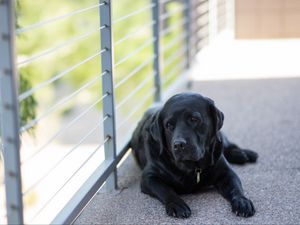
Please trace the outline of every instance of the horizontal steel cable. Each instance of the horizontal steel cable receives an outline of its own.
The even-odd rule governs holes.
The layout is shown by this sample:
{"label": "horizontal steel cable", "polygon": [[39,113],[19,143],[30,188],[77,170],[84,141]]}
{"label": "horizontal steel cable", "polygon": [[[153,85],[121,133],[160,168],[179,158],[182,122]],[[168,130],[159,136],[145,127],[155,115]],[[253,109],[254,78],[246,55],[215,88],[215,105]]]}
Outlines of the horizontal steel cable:
{"label": "horizontal steel cable", "polygon": [[146,60],[133,70],[124,78],[122,80],[115,84],[115,90],[120,86],[126,82],[126,81],[132,77],[137,73],[140,71],[152,62],[153,62],[153,60],[157,57],[155,56],[151,57],[151,58]]}
{"label": "horizontal steel cable", "polygon": [[208,3],[208,0],[206,1],[201,1],[196,3],[193,7],[193,9],[196,9],[205,4]]}
{"label": "horizontal steel cable", "polygon": [[124,125],[136,112],[137,114],[137,111],[148,101],[151,96],[154,97],[154,93],[156,90],[155,88],[149,92],[144,99],[135,106],[124,120],[119,124],[118,125],[116,129],[118,129]]}
{"label": "horizontal steel cable", "polygon": [[83,9],[79,9],[70,13],[62,15],[45,20],[28,26],[23,28],[20,28],[16,30],[16,34],[19,34],[30,31],[31,30],[39,28],[57,21],[73,16],[90,10],[95,9],[103,5],[105,5],[105,3],[101,3],[99,4],[93,5]]}
{"label": "horizontal steel cable", "polygon": [[206,36],[198,36],[197,35],[198,39],[194,39],[192,42],[192,44],[197,45],[202,42],[208,39],[209,38],[209,34],[204,35]]}
{"label": "horizontal steel cable", "polygon": [[209,24],[209,22],[207,22],[205,23],[200,25],[196,24],[197,25],[193,27],[192,31],[193,35],[195,33],[197,33],[205,28],[208,28]]}
{"label": "horizontal steel cable", "polygon": [[171,26],[165,29],[160,32],[160,36],[162,37],[170,33],[180,27],[182,27],[187,23],[187,19],[185,19],[181,20],[180,22],[178,22]]}
{"label": "horizontal steel cable", "polygon": [[[100,98],[87,108],[80,113],[76,118],[71,121],[65,126],[61,129],[54,135],[43,145],[34,153],[21,162],[21,164],[25,164],[26,163],[40,153],[41,153],[44,148],[48,145],[58,136],[67,129],[71,127],[72,126],[84,116],[98,104],[103,101],[104,98],[108,96],[108,94],[107,94],[103,96],[105,97]],[[108,117],[107,114],[104,118],[104,120]]]}
{"label": "horizontal steel cable", "polygon": [[174,2],[174,0],[161,0],[161,2],[160,0],[161,4],[165,4],[170,2]]}
{"label": "horizontal steel cable", "polygon": [[19,102],[27,98],[33,94],[40,89],[46,86],[63,77],[80,66],[100,55],[106,51],[108,50],[106,49],[104,49],[99,52],[91,56],[76,64],[63,71],[51,78],[39,84],[35,87],[31,89],[20,94],[18,98]]}
{"label": "horizontal steel cable", "polygon": [[102,26],[98,28],[90,31],[84,34],[78,36],[60,44],[56,46],[41,52],[33,56],[26,59],[22,60],[17,63],[19,67],[20,66],[23,66],[24,64],[28,64],[33,62],[37,60],[55,52],[67,46],[77,42],[81,40],[83,40],[87,38],[91,35],[102,30],[102,29],[106,28],[106,26]]}
{"label": "horizontal steel cable", "polygon": [[197,51],[199,51],[207,44],[202,42],[205,41],[206,41],[208,37],[209,36],[206,37],[201,40],[200,40],[196,43],[196,47]]}
{"label": "horizontal steel cable", "polygon": [[[198,13],[194,13],[196,14],[192,15],[192,19],[193,21],[197,21],[206,17],[207,15],[208,17],[209,10],[204,11],[206,12]],[[208,18],[207,19],[208,21]]]}
{"label": "horizontal steel cable", "polygon": [[86,164],[95,154],[110,138],[106,138],[103,143],[99,145],[81,165],[67,180],[51,197],[39,210],[31,220],[32,221],[42,212],[55,197],[69,182],[82,168],[82,167],[86,165]]}
{"label": "horizontal steel cable", "polygon": [[[177,73],[179,69],[184,69],[185,66],[187,65],[187,60],[183,60],[183,61],[175,65],[167,74],[162,77],[163,79],[162,83],[163,85],[169,81],[174,75],[175,73],[176,75],[176,71]],[[184,67],[182,68],[180,67]]]}
{"label": "horizontal steel cable", "polygon": [[179,36],[175,38],[167,44],[163,46],[162,47],[162,52],[164,52],[172,48],[173,46],[174,48],[174,45],[178,44],[178,42],[185,40],[186,37],[187,39],[187,35],[188,36],[186,32],[184,32],[184,34]]}
{"label": "horizontal steel cable", "polygon": [[149,40],[139,47],[137,48],[125,57],[120,60],[119,61],[115,63],[114,67],[116,67],[123,63],[133,56],[150,46],[152,44],[153,44],[156,39],[154,38],[153,38]]}
{"label": "horizontal steel cable", "polygon": [[118,40],[114,43],[114,46],[116,46],[122,43],[130,38],[134,37],[135,35],[141,31],[154,25],[155,24],[157,23],[154,21],[152,21],[152,22],[142,26],[143,27],[140,27],[134,31],[126,35]]}
{"label": "horizontal steel cable", "polygon": [[163,63],[163,68],[166,68],[174,62],[179,57],[185,54],[187,50],[187,49],[186,45],[184,48],[181,48],[177,50],[174,54],[165,61],[165,63]]}
{"label": "horizontal steel cable", "polygon": [[186,7],[181,7],[175,10],[173,10],[170,12],[165,13],[161,15],[160,16],[160,20],[165,20],[179,13],[183,13],[184,11],[184,10],[188,9],[188,6],[184,6]]}
{"label": "horizontal steel cable", "polygon": [[[104,72],[99,76],[98,76],[92,80],[88,82],[82,86],[74,92],[64,98],[63,99],[59,101],[47,110],[40,118],[42,118],[54,111],[58,108],[62,106],[76,96],[94,84],[95,84],[95,82],[101,78],[106,72]],[[19,132],[23,132],[23,130],[22,130]]]}
{"label": "horizontal steel cable", "polygon": [[153,78],[154,77],[150,76],[142,82],[128,95],[117,105],[116,104],[116,109],[118,109],[123,105],[132,97],[137,93],[151,80],[153,80]]}
{"label": "horizontal steel cable", "polygon": [[[36,119],[31,120],[31,121],[22,127],[20,128],[19,132],[21,133],[26,131],[32,128],[41,120],[47,116],[57,108],[57,106],[53,107],[49,109]],[[103,99],[106,96],[102,96]]]}
{"label": "horizontal steel cable", "polygon": [[112,21],[112,24],[116,24],[126,19],[141,13],[147,11],[155,6],[155,4],[151,4],[147,5],[147,6],[135,11],[128,14],[120,17]]}
{"label": "horizontal steel cable", "polygon": [[55,169],[75,150],[91,135],[99,128],[100,128],[103,123],[105,119],[104,119],[99,122],[87,133],[84,136],[80,141],[76,143],[74,147],[73,147],[60,159],[39,179],[35,182],[28,188],[23,192],[23,196],[25,196],[30,192],[44,180],[49,176],[54,169]]}

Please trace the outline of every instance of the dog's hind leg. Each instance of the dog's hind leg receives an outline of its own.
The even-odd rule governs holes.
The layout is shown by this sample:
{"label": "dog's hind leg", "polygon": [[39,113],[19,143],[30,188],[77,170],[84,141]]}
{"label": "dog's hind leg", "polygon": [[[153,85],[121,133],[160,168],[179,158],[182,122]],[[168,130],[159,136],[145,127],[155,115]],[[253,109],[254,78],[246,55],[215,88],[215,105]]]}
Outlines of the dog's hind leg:
{"label": "dog's hind leg", "polygon": [[222,132],[222,140],[224,148],[224,155],[227,161],[231,163],[238,164],[253,163],[257,161],[258,155],[257,153],[251,150],[247,149],[243,149],[238,146],[235,144],[230,142],[224,134]]}

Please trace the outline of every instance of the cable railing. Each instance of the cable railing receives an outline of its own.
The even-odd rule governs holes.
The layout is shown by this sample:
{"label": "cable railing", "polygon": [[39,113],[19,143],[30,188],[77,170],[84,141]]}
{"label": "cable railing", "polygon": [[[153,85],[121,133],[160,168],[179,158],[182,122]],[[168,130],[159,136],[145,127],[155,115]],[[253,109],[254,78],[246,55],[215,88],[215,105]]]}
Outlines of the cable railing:
{"label": "cable railing", "polygon": [[26,59],[22,60],[21,60],[17,63],[19,67],[30,64],[31,63],[44,57],[48,56],[53,53],[57,52],[57,51],[62,49],[77,42],[85,39],[91,36],[91,35],[99,33],[100,31],[106,27],[107,26],[102,26],[98,28],[85,33],[85,34],[80,35],[69,40],[56,46],[39,53],[32,56]]}
{"label": "cable railing", "polygon": [[117,89],[127,81],[143,69],[151,63],[153,63],[153,59],[154,60],[156,56],[154,56],[149,59],[148,59],[143,62],[129,73],[129,74],[124,77],[123,79],[116,83],[114,88]]}
{"label": "cable railing", "polygon": [[[146,3],[138,2],[133,12],[129,7],[118,8],[115,12],[111,0],[101,0],[96,4],[87,6],[83,3],[75,3],[83,7],[76,10],[48,18],[41,15],[36,15],[41,21],[15,29],[12,22],[16,19],[14,1],[4,1],[0,8],[0,12],[4,19],[0,21],[0,32],[4,38],[0,45],[4,51],[0,53],[4,63],[0,63],[1,79],[0,88],[1,98],[0,111],[2,126],[0,142],[7,151],[4,157],[6,174],[14,174],[14,176],[6,175],[4,184],[7,195],[7,224],[25,224],[34,223],[49,209],[56,215],[44,223],[71,223],[100,188],[114,189],[117,185],[116,167],[128,149],[127,144],[115,145],[121,140],[122,133],[126,128],[126,135],[130,135],[141,116],[151,103],[163,101],[164,92],[172,87],[191,66],[198,49],[207,42],[211,30],[209,0],[189,0],[185,1],[165,0],[150,0]],[[71,21],[83,14],[91,20],[94,10],[98,17],[94,29],[89,25],[90,30],[82,33],[87,21],[66,28],[79,35],[64,39],[65,40],[46,49],[47,44],[43,40],[40,32],[31,32],[42,28],[53,29],[60,28],[61,21]],[[84,182],[69,193],[70,198],[64,198],[64,190],[85,168],[90,166],[89,171],[85,173]],[[38,39],[40,52],[19,50],[15,43],[21,36],[23,44]],[[49,185],[49,193],[40,189],[46,182],[51,184],[55,171],[65,178],[56,187]],[[33,206],[29,206],[24,199],[35,193],[43,195],[43,201]],[[34,113],[19,125],[19,108],[29,107]],[[20,93],[15,89],[17,82],[23,82],[24,72],[30,84]],[[78,164],[74,164],[71,171],[62,170],[73,157],[78,160]],[[29,179],[29,171],[39,170],[37,160],[44,166],[36,177]],[[105,157],[95,164],[95,156],[99,152]],[[69,68],[70,60],[74,54],[78,55],[72,63]],[[99,39],[97,43],[88,41],[93,37]],[[122,0],[120,4],[130,5],[128,0]],[[20,58],[13,55],[15,46]],[[47,67],[47,60],[56,59]],[[26,146],[27,141],[37,144]],[[51,208],[52,204],[59,204],[59,207]],[[72,48],[72,53],[63,50]],[[112,11],[116,13],[112,19]],[[21,25],[25,21],[17,21]],[[30,105],[34,101],[38,102],[34,105]],[[39,81],[33,79],[39,76]],[[40,13],[46,9],[39,9]],[[28,211],[35,212],[29,215]],[[59,195],[60,201],[56,202]],[[172,3],[172,7],[166,6]],[[22,10],[21,6],[16,10]],[[22,188],[21,178],[24,184]]]}
{"label": "cable railing", "polygon": [[104,144],[108,142],[110,138],[108,137],[104,140],[105,141],[96,147],[96,148],[84,161],[72,174],[64,183],[49,199],[38,211],[35,215],[31,220],[31,221],[35,221],[34,220],[48,205],[57,195],[69,182],[81,169],[82,167],[86,165],[88,161],[92,158],[99,149],[104,146]]}
{"label": "cable railing", "polygon": [[172,79],[175,75],[179,73],[180,72],[177,72],[182,70],[186,67],[187,61],[188,60],[184,60],[182,61],[177,64],[165,75],[164,76],[162,81],[162,85],[164,85]]}
{"label": "cable railing", "polygon": [[75,151],[84,141],[96,131],[99,130],[104,121],[104,119],[102,120],[100,120],[94,127],[90,129],[90,131],[84,135],[84,137],[80,138],[82,139],[78,141],[73,148],[69,150],[66,154],[53,165],[42,177],[35,182],[23,192],[23,196],[25,196],[29,193],[38,185],[43,181],[60,165],[61,165],[66,158],[71,155],[71,153]]}
{"label": "cable railing", "polygon": [[53,106],[51,107],[36,119],[32,120],[28,123],[20,128],[20,133],[22,133],[26,131],[27,131],[32,128],[36,125],[43,119],[49,115],[51,113],[52,113],[64,103],[69,100],[70,97],[66,97],[68,98],[62,100]]}
{"label": "cable railing", "polygon": [[155,5],[156,4],[151,4],[149,5],[144,7],[140,9],[130,13],[126,15],[120,17],[112,21],[113,24],[116,24],[125,20],[129,18],[137,15],[144,12],[149,12],[149,10],[151,10]]}
{"label": "cable railing", "polygon": [[181,28],[188,22],[187,19],[183,19],[185,20],[180,21],[173,25],[161,31],[160,36],[162,37],[167,35],[171,33],[172,32],[173,32],[179,28]]}
{"label": "cable railing", "polygon": [[205,5],[203,4],[208,4],[209,0],[204,0],[206,1],[200,1],[196,2],[195,6],[193,7],[197,9],[199,7]]}
{"label": "cable railing", "polygon": [[154,92],[157,90],[153,89],[140,101],[142,102],[139,102],[132,110],[131,108],[131,112],[126,116],[128,117],[124,118],[122,122],[118,124],[117,129],[118,129],[123,126],[128,122],[131,117],[141,110],[141,107],[145,105],[147,101],[149,101],[152,96],[153,99]]}
{"label": "cable railing", "polygon": [[175,51],[173,55],[166,59],[163,65],[164,68],[166,68],[173,64],[177,59],[183,56],[184,56],[184,55],[187,51],[187,47],[183,47],[185,48],[179,48],[179,49]]}
{"label": "cable railing", "polygon": [[157,22],[153,21],[149,22],[151,23],[146,24],[141,27],[138,28],[132,32],[117,40],[114,44],[115,47],[121,44],[127,40],[133,37],[139,33],[145,30],[146,29],[150,28]]}
{"label": "cable railing", "polygon": [[170,18],[174,16],[182,14],[184,11],[184,10],[188,9],[188,6],[184,6],[186,7],[182,7],[175,9],[177,10],[171,10],[173,11],[169,13],[165,13],[161,15],[160,20],[162,21]]}
{"label": "cable railing", "polygon": [[154,43],[155,39],[156,38],[153,38],[147,41],[139,47],[137,48],[125,57],[116,62],[114,66],[115,68],[117,67],[131,58],[142,51],[148,47],[149,47]]}
{"label": "cable railing", "polygon": [[95,84],[95,82],[99,80],[102,76],[106,74],[106,72],[105,72],[100,76],[95,78],[85,84],[75,91],[69,95],[65,97],[56,103],[52,106],[45,112],[36,119],[31,121],[26,125],[22,127],[21,126],[20,133],[21,133],[32,128],[44,118],[48,116],[51,112],[52,113],[62,107],[69,101],[73,98],[81,93],[88,88]]}
{"label": "cable railing", "polygon": [[58,21],[74,16],[78,14],[86,12],[94,9],[98,9],[101,6],[105,5],[105,2],[97,4],[96,4],[83,9],[79,9],[75,11],[62,15],[45,20],[31,25],[23,28],[20,28],[16,30],[16,34],[19,34],[27,32],[35,29],[40,28]]}
{"label": "cable railing", "polygon": [[183,34],[175,38],[167,44],[163,46],[162,47],[162,52],[165,52],[171,49],[176,45],[185,40],[186,37],[187,39],[188,34],[185,32],[183,32]]}
{"label": "cable railing", "polygon": [[120,108],[127,102],[136,94],[144,88],[153,78],[150,76],[146,76],[148,77],[144,80],[129,94],[118,104],[117,104],[115,108],[116,108],[117,111]]}
{"label": "cable railing", "polygon": [[203,29],[208,28],[209,24],[210,23],[206,22],[200,25],[198,24],[197,23],[195,27],[194,25],[194,28],[192,30],[193,34],[198,32]]}
{"label": "cable railing", "polygon": [[[25,159],[21,161],[21,164],[25,164],[26,163],[35,157],[42,152],[42,151],[45,147],[50,145],[57,137],[71,127],[76,123],[82,118],[87,115],[87,113],[91,111],[93,109],[100,103],[102,103],[103,99],[109,95],[107,94],[102,97],[98,99],[92,104],[89,106],[73,119],[66,125],[58,131],[52,136],[39,148],[32,154]],[[106,115],[103,120],[103,121],[109,117]]]}
{"label": "cable railing", "polygon": [[197,50],[198,51],[199,51],[205,46],[207,41],[208,41],[209,36],[207,35],[205,36],[204,36],[200,38],[199,39],[194,41],[195,42],[192,42],[195,47]]}
{"label": "cable railing", "polygon": [[98,56],[100,56],[108,49],[102,49],[102,50],[98,52],[76,64],[61,72],[49,79],[41,83],[35,87],[19,95],[19,101],[21,101],[25,99],[34,94],[34,93],[48,85],[52,84],[59,79],[60,79],[79,67],[84,64],[90,61]]}
{"label": "cable railing", "polygon": [[162,4],[166,4],[172,2],[174,2],[174,0],[161,0],[160,3]]}

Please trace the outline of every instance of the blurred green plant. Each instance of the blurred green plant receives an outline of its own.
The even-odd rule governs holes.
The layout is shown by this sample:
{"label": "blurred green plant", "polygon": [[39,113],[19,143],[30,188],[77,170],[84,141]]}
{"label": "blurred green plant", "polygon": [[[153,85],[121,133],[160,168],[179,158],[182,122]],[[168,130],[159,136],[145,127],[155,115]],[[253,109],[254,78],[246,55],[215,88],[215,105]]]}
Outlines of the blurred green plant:
{"label": "blurred green plant", "polygon": [[[37,102],[33,95],[32,95],[20,102],[19,106],[20,120],[20,126],[24,126],[25,125],[30,121],[36,118]],[[21,74],[20,79],[19,88],[19,92],[21,93],[31,88],[31,85],[29,79],[23,74]]]}
{"label": "blurred green plant", "polygon": [[[79,63],[100,51],[100,32],[95,32],[80,41],[66,43],[74,38],[92,31],[100,27],[98,7],[91,10],[50,23],[35,29],[31,29],[17,36],[17,47],[18,61],[24,61],[36,56],[52,48],[60,47],[55,51],[19,66],[20,82],[20,94],[50,79]],[[101,74],[101,64],[98,56],[87,61],[53,82],[36,91],[33,95],[20,102],[20,110],[21,124],[24,125],[37,117],[37,106],[39,112],[43,112],[65,96],[77,90],[90,81]],[[71,12],[98,4],[98,1],[85,0],[77,1],[65,0],[67,1],[54,0],[45,2],[34,0],[19,0],[17,10],[18,27],[26,28],[33,24]],[[137,14],[113,25],[113,37],[115,42],[151,22],[151,9],[141,13]],[[152,36],[152,29],[150,25],[122,43],[114,47],[114,61],[118,62],[149,40]],[[115,68],[114,79],[116,85],[138,66],[153,56],[153,44],[149,46]],[[154,75],[152,62],[119,87],[115,91],[116,103],[120,102],[143,81],[149,77]],[[151,0],[142,0],[134,2],[127,0],[121,0],[113,4],[113,19],[119,18],[151,4]],[[153,89],[153,80],[145,85],[120,111],[127,112],[134,106],[139,99]],[[86,90],[82,98],[87,102],[91,102],[91,98],[96,99],[101,96],[101,79]],[[58,112],[61,116],[68,115],[78,102],[75,97],[73,100],[61,106]],[[166,44],[183,33],[183,26],[179,26],[163,38],[162,43]],[[182,40],[163,53],[163,59],[167,59],[173,55],[185,44]],[[166,89],[182,71],[179,67],[170,78],[164,81],[163,89]],[[169,18],[169,27],[182,21],[183,13],[179,13]],[[163,74],[168,74],[172,68],[183,60],[184,54],[172,62],[168,67],[163,69]],[[167,5],[168,12],[182,6],[180,2],[173,2]],[[139,111],[143,112],[145,108]]]}

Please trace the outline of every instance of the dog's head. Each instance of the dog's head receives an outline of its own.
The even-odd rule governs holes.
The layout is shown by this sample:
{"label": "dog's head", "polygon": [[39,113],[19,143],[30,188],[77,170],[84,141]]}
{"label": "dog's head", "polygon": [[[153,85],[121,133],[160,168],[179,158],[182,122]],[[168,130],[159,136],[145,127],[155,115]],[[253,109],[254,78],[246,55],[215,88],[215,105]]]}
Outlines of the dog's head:
{"label": "dog's head", "polygon": [[219,146],[221,142],[218,132],[222,128],[224,116],[222,112],[216,108],[212,100],[195,93],[182,93],[174,96],[169,99],[158,113],[150,128],[150,134],[160,145],[161,152],[166,151],[179,167],[186,169],[200,168],[208,164],[213,164],[216,159],[220,156],[221,150]]}

